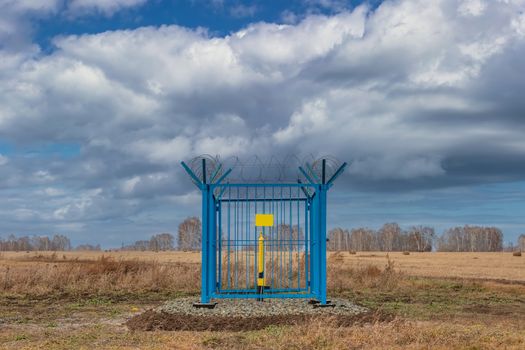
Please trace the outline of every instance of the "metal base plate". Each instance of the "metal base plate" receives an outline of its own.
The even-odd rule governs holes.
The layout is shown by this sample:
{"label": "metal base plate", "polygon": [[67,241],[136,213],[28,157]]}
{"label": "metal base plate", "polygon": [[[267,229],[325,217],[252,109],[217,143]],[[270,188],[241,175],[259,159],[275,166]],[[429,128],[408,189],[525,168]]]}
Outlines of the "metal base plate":
{"label": "metal base plate", "polygon": [[327,300],[326,304],[321,304],[320,301],[316,300],[311,300],[310,299],[309,304],[313,305],[314,308],[322,308],[331,307],[335,307],[335,304],[331,303],[331,301]]}
{"label": "metal base plate", "polygon": [[197,308],[201,308],[214,309],[217,304],[217,302],[205,303],[195,302],[194,304],[193,302],[193,307]]}

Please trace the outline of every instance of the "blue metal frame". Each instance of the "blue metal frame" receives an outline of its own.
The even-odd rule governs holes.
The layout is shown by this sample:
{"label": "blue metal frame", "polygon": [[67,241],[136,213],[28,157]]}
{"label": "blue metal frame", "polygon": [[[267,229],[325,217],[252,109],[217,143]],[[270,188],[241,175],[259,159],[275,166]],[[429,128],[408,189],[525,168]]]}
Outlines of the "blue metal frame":
{"label": "blue metal frame", "polygon": [[[257,212],[257,203],[263,204],[260,212],[276,212],[276,225],[288,224],[289,236],[287,240],[282,240],[278,229],[276,233],[277,238],[268,242],[273,264],[273,253],[277,254],[287,244],[290,250],[288,256],[289,262],[284,262],[281,255],[279,269],[271,268],[271,283],[263,298],[316,298],[322,305],[327,303],[326,284],[326,235],[327,193],[335,180],[346,169],[347,163],[342,164],[330,179],[326,179],[326,161],[322,160],[322,171],[321,178],[315,174],[310,165],[306,163],[306,170],[299,166],[299,170],[310,183],[303,183],[299,180],[295,183],[222,183],[233,170],[229,169],[219,176],[222,165],[217,167],[208,181],[206,174],[206,160],[202,159],[202,178],[198,177],[185,163],[180,163],[201,191],[202,203],[202,244],[201,303],[209,303],[211,299],[228,298],[257,298],[261,297],[248,284],[252,273],[255,281],[255,271],[246,262],[246,288],[238,288],[230,284],[230,266],[236,262],[251,259],[251,251],[245,247],[251,242],[246,236],[242,237],[240,232],[251,232],[250,224],[251,208]],[[291,286],[293,246],[297,248],[297,286]],[[222,227],[225,223],[229,229],[234,226],[233,241],[228,230],[228,241],[223,244]],[[305,261],[304,272],[299,269],[299,253],[302,246]],[[288,285],[283,284],[283,263],[288,265]],[[292,240],[293,214],[296,218],[297,240]],[[227,265],[226,270],[228,282],[223,286],[222,279],[223,265]],[[228,250],[227,261],[222,262],[222,253],[226,246]],[[301,229],[304,229],[304,238],[299,240]],[[227,213],[228,219],[222,221],[222,215]],[[239,196],[240,190],[244,191],[244,197]],[[300,218],[305,217],[302,228]],[[289,195],[283,195],[283,190],[287,190]],[[277,279],[278,283],[274,283],[274,272]],[[235,281],[239,277],[235,269]],[[266,191],[271,187],[271,196]],[[231,211],[230,204],[236,206]],[[304,277],[304,286],[300,285]],[[304,205],[304,213],[300,209]],[[256,244],[253,253],[256,254]],[[296,206],[292,212],[294,202]],[[240,252],[237,243],[241,246]]]}

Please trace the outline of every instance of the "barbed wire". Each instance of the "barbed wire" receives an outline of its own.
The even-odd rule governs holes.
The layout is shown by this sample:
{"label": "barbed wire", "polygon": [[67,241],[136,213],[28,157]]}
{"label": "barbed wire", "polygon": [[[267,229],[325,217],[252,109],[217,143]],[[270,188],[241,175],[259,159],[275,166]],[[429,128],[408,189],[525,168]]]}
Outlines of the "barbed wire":
{"label": "barbed wire", "polygon": [[250,157],[243,157],[231,156],[223,159],[219,156],[212,156],[208,154],[204,154],[193,158],[187,163],[198,178],[202,179],[202,160],[206,159],[206,178],[210,181],[213,177],[215,181],[220,178],[226,170],[231,168],[232,172],[228,175],[226,181],[232,183],[278,183],[295,182],[299,179],[305,182],[309,182],[299,170],[300,165],[308,172],[313,172],[318,179],[322,179],[322,160],[325,159],[325,173],[326,179],[329,179],[343,163],[333,156],[316,157],[312,154],[301,156],[290,154],[282,157],[276,156],[271,156],[263,157],[255,155]]}

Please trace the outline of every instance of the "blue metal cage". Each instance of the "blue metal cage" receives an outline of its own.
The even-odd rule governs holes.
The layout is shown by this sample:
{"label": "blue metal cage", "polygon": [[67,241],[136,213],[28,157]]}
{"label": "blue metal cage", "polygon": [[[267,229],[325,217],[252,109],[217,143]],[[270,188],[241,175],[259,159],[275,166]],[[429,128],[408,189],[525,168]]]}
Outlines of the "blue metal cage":
{"label": "blue metal cage", "polygon": [[[310,165],[300,166],[298,170],[306,180],[295,183],[224,183],[232,170],[231,168],[218,177],[220,165],[210,176],[207,171],[206,159],[202,158],[201,171],[196,173],[186,163],[182,162],[183,166],[202,193],[202,249],[201,304],[209,304],[212,299],[227,298],[303,298],[317,299],[322,305],[327,303],[326,286],[326,222],[327,192],[335,180],[344,170],[347,164],[343,163],[327,180],[325,165],[326,161],[322,160],[321,174],[316,174]],[[264,237],[263,258],[265,285],[262,291],[257,288],[259,246],[258,237],[261,232]],[[255,227],[255,214],[273,214],[275,224],[271,227]]]}

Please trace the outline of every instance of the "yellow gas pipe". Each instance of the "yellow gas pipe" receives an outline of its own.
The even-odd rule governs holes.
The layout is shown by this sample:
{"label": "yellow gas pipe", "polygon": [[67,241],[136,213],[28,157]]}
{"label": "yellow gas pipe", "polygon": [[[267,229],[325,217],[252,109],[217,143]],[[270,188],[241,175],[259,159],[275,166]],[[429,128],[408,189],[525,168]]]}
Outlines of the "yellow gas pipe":
{"label": "yellow gas pipe", "polygon": [[262,302],[262,296],[264,289],[265,284],[264,269],[264,237],[262,233],[262,231],[259,236],[258,243],[258,277],[257,281],[258,291],[259,295],[262,295],[257,299]]}

